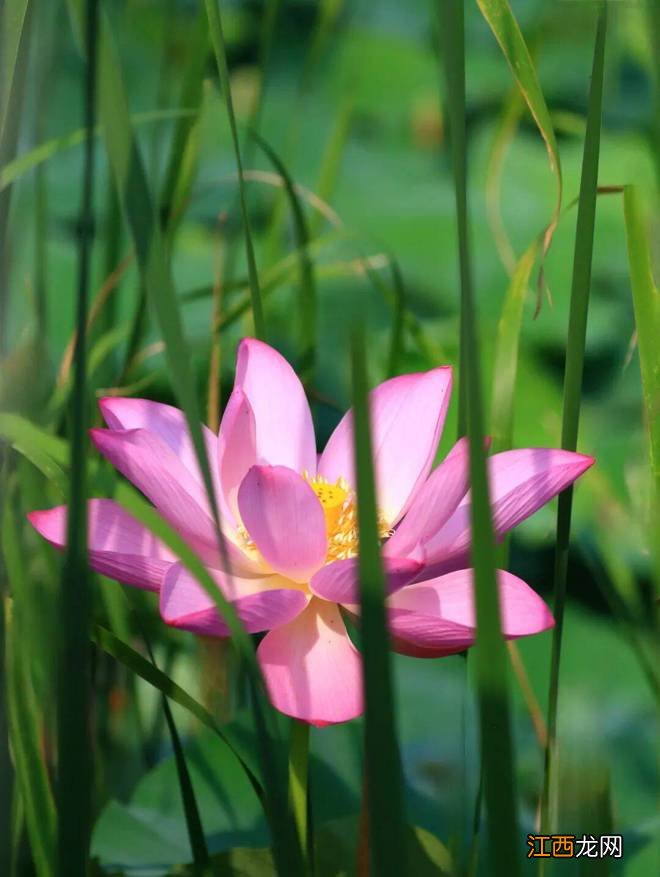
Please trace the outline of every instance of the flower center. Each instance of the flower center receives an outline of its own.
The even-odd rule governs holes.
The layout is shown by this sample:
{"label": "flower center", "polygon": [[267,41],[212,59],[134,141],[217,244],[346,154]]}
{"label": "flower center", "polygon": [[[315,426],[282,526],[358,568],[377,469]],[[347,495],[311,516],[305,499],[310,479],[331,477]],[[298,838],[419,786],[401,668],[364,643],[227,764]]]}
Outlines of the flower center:
{"label": "flower center", "polygon": [[[321,475],[310,477],[306,472],[302,474],[312,488],[322,506],[326,522],[328,548],[326,563],[358,555],[359,545],[357,522],[357,511],[354,494],[344,478],[340,478],[334,483],[329,482]],[[379,512],[378,519],[379,537],[384,539],[391,535],[391,530],[383,517]]]}

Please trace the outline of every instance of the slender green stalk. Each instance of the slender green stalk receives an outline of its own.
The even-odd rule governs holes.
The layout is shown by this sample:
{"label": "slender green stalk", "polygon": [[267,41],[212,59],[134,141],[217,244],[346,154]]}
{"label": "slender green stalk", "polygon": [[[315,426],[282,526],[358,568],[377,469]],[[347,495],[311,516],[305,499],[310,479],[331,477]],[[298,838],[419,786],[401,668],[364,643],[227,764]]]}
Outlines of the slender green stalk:
{"label": "slender green stalk", "polygon": [[87,435],[87,364],[86,333],[93,227],[93,196],[96,101],[98,1],[87,0],[85,10],[86,70],[84,96],[84,118],[87,135],[85,143],[82,194],[80,213],[80,236],[76,317],[77,336],[74,357],[73,390],[71,400],[71,432],[70,487],[68,509],[67,546],[62,571],[60,598],[62,641],[60,645],[58,682],[58,766],[57,789],[58,845],[58,874],[62,877],[84,877],[87,873],[92,814],[92,742],[90,738],[90,686],[89,633],[91,614],[90,579],[87,560],[87,488],[86,465]]}
{"label": "slender green stalk", "polygon": [[[167,696],[163,693],[161,698],[164,715],[172,745],[188,834],[196,877],[202,877],[209,873],[210,861],[197,801],[187,765],[185,755]],[[154,654],[148,639],[143,632],[143,637],[152,666],[158,670]]]}
{"label": "slender green stalk", "polygon": [[238,188],[246,251],[255,333],[258,338],[265,339],[265,327],[258,275],[245,194],[242,160],[234,111],[221,17],[217,0],[205,0],[212,42],[222,89],[225,97],[238,175]]}
{"label": "slender green stalk", "polygon": [[310,726],[306,723],[292,718],[290,732],[288,773],[289,783],[289,799],[295,822],[299,840],[304,859],[308,861],[308,779]]}
{"label": "slender green stalk", "polygon": [[460,289],[460,324],[458,408],[458,437],[467,434],[468,415],[467,404],[467,388],[469,361],[465,332],[466,314],[466,300],[471,297],[472,281],[469,253],[469,235],[467,213],[467,147],[465,117],[466,110],[464,8],[462,0],[440,0],[438,5],[439,17],[439,27],[443,56],[452,166],[454,179],[458,243]]}
{"label": "slender green stalk", "polygon": [[370,860],[372,873],[384,877],[405,875],[405,834],[403,784],[395,721],[390,652],[385,605],[385,583],[380,554],[377,520],[372,450],[368,406],[364,331],[360,325],[354,332],[352,340],[352,363],[356,469],[357,477],[359,548],[359,567],[365,713],[365,750]]}
{"label": "slender green stalk", "polygon": [[[600,6],[595,42],[581,177],[575,245],[565,369],[561,446],[565,449],[575,451],[577,447],[583,368],[592,262],[601,126],[607,4],[603,2]],[[559,496],[557,518],[554,582],[554,607],[555,626],[553,632],[547,723],[548,739],[546,751],[541,816],[542,830],[549,829],[554,821],[551,812],[557,798],[557,708],[559,688],[559,678],[572,506],[572,487]]]}
{"label": "slender green stalk", "polygon": [[301,353],[300,369],[309,377],[309,382],[313,387],[316,346],[316,338],[317,298],[314,267],[314,263],[308,251],[310,240],[307,220],[293,181],[285,165],[275,151],[260,135],[253,131],[251,136],[265,153],[282,179],[292,215],[295,231],[297,250],[299,257],[299,289],[298,310],[300,319]]}
{"label": "slender green stalk", "polygon": [[[0,82],[0,167],[4,166],[14,158],[17,147],[27,70],[33,15],[33,4],[28,0],[6,0],[0,10],[0,54],[4,81]],[[11,186],[0,190],[0,273],[0,358],[7,353],[8,342],[9,288],[9,215],[12,192]]]}
{"label": "slender green stalk", "polygon": [[472,497],[471,508],[472,542],[471,561],[474,568],[477,626],[474,666],[478,693],[485,798],[493,873],[514,877],[519,873],[519,852],[506,651],[501,632],[499,600],[495,572],[496,553],[490,509],[489,490],[484,449],[484,432],[477,323],[470,269],[468,242],[465,113],[464,9],[462,0],[450,0],[440,5],[449,116],[458,231],[459,264],[461,277],[461,300],[459,434],[467,430],[469,442],[469,466]]}

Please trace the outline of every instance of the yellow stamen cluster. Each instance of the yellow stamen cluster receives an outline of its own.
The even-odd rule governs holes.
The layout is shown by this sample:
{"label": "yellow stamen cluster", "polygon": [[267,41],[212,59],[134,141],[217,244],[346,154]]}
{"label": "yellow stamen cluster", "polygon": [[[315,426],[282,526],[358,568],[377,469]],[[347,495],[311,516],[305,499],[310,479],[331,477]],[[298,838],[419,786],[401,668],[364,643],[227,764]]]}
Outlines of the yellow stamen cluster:
{"label": "yellow stamen cluster", "polygon": [[[352,557],[358,555],[359,545],[357,511],[355,496],[346,480],[340,477],[333,484],[320,475],[311,476],[304,470],[303,476],[319,499],[325,516],[328,544],[326,563]],[[240,548],[250,556],[257,558],[259,553],[255,543],[244,526],[239,523],[237,530]],[[392,531],[380,511],[378,517],[379,536],[382,541],[392,535]]]}
{"label": "yellow stamen cluster", "polygon": [[[319,499],[325,515],[328,541],[327,563],[357,555],[359,543],[357,521],[357,511],[354,494],[345,479],[340,478],[334,483],[329,482],[321,475],[310,477],[305,471],[302,475],[308,482]],[[391,535],[391,530],[381,514],[378,516],[379,538],[384,539]]]}

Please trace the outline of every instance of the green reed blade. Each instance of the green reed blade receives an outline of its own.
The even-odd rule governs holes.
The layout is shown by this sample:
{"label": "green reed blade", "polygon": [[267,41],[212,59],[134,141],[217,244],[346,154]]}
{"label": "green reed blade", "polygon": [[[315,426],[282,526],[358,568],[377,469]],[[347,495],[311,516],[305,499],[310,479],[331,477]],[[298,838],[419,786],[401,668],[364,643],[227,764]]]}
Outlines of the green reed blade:
{"label": "green reed blade", "polygon": [[518,365],[518,353],[524,305],[530,277],[540,244],[539,239],[535,239],[515,265],[505,297],[497,330],[495,357],[493,371],[493,387],[491,409],[490,427],[492,438],[492,451],[495,453],[512,448],[515,393]]}
{"label": "green reed blade", "polygon": [[[209,465],[202,436],[200,407],[166,249],[141,158],[130,122],[127,99],[118,59],[106,18],[102,16],[99,46],[99,62],[100,110],[106,147],[132,238],[143,284],[165,345],[166,362],[176,396],[185,414],[215,522],[220,553],[226,560],[226,546],[220,525]],[[287,805],[286,776],[274,759],[272,744],[272,712],[269,707],[253,644],[231,606],[201,563],[195,573],[200,583],[213,599],[228,627],[248,670],[259,751],[262,761],[275,856],[280,870],[293,874],[301,873],[300,854],[293,824]],[[81,0],[68,0],[72,18],[78,32],[83,21]]]}
{"label": "green reed blade", "polygon": [[563,185],[562,173],[559,153],[552,122],[542,90],[539,83],[535,66],[517,21],[507,0],[477,0],[478,5],[499,44],[501,49],[546,146],[551,170],[556,178],[556,200],[552,215],[544,233],[539,276],[539,295],[537,303],[537,314],[540,307],[543,284],[543,265],[557,226],[561,208]]}
{"label": "green reed blade", "polygon": [[84,21],[84,44],[86,48],[86,65],[84,95],[84,117],[86,133],[79,227],[80,231],[76,325],[77,336],[73,361],[73,385],[70,410],[71,456],[66,548],[62,567],[60,602],[61,641],[59,645],[57,692],[58,764],[57,781],[58,873],[63,877],[82,877],[87,874],[91,821],[93,774],[92,743],[90,737],[90,697],[91,675],[89,632],[92,611],[90,578],[87,561],[87,365],[86,332],[92,244],[94,164],[96,101],[98,0],[86,0]]}
{"label": "green reed blade", "polygon": [[452,0],[441,4],[440,28],[445,59],[446,90],[452,145],[452,167],[455,189],[461,286],[460,376],[462,389],[459,401],[459,432],[467,431],[470,453],[471,514],[472,534],[471,562],[474,569],[477,627],[474,661],[478,699],[485,799],[493,874],[511,877],[519,873],[519,850],[506,649],[501,633],[499,602],[495,571],[496,554],[490,508],[484,442],[480,362],[476,314],[469,262],[468,236],[465,117],[464,10],[462,0]]}
{"label": "green reed blade", "polygon": [[226,51],[218,0],[205,0],[211,38],[222,90],[225,98],[238,175],[238,190],[245,242],[254,323],[256,338],[265,339],[265,327],[259,282],[247,208],[241,154],[231,92],[229,72],[226,55]]}
{"label": "green reed blade", "polygon": [[[1,671],[6,687],[7,721],[16,776],[16,788],[24,809],[27,832],[37,877],[52,877],[55,870],[56,839],[55,835],[56,815],[47,770],[42,753],[43,716],[36,699],[30,676],[31,644],[30,630],[26,624],[26,600],[29,600],[24,559],[11,501],[11,492],[6,490],[2,519],[2,552],[13,600],[4,600],[1,612],[4,616],[5,628],[5,663]],[[9,843],[10,833],[1,841]]]}
{"label": "green reed blade", "polygon": [[250,753],[245,752],[238,737],[234,737],[230,726],[221,726],[205,708],[167,675],[156,667],[123,640],[102,626],[97,625],[94,632],[93,639],[97,646],[110,655],[134,674],[138,676],[170,700],[177,703],[204,725],[217,734],[237,758],[260,799],[263,799],[263,791],[258,774],[258,764],[254,763]]}
{"label": "green reed blade", "polygon": [[[578,208],[565,368],[561,447],[574,452],[577,447],[584,357],[593,250],[602,111],[607,5],[604,1],[600,6],[596,33],[589,95]],[[554,607],[555,625],[553,633],[548,708],[548,741],[546,752],[542,801],[541,825],[546,828],[554,823],[554,809],[557,798],[556,730],[559,677],[572,507],[572,490],[569,486],[558,498],[554,582]]]}
{"label": "green reed blade", "polygon": [[[85,128],[80,128],[67,134],[50,139],[5,163],[0,163],[0,192],[18,180],[21,176],[57,156],[62,152],[84,143],[86,135]],[[133,127],[154,124],[160,122],[188,118],[195,113],[192,109],[175,109],[153,110],[131,114],[130,120]],[[94,135],[99,137],[103,132],[99,125],[94,130]]]}
{"label": "green reed blade", "polygon": [[460,288],[459,373],[458,400],[458,437],[465,435],[468,429],[467,386],[469,362],[465,332],[466,315],[465,303],[471,295],[472,279],[469,252],[469,233],[467,215],[467,145],[465,120],[466,110],[464,14],[463,3],[456,0],[438,3],[439,29],[444,69],[447,109],[450,137],[451,160],[454,180],[457,228]]}
{"label": "green reed blade", "polygon": [[[0,168],[13,159],[16,152],[21,121],[28,64],[33,15],[33,4],[28,0],[5,0],[0,10]],[[8,236],[11,189],[0,190],[0,263],[2,267],[0,274],[0,357],[6,355],[8,342],[7,324],[9,312],[9,296],[10,292],[8,272],[9,256]]]}
{"label": "green reed blade", "polygon": [[365,707],[365,789],[369,818],[369,844],[371,873],[384,877],[398,877],[405,873],[405,824],[402,775],[395,720],[390,650],[385,605],[385,581],[381,562],[377,518],[371,435],[369,420],[364,330],[360,325],[352,336],[352,367],[354,432],[358,505],[360,599]]}
{"label": "green reed blade", "polygon": [[307,220],[295,185],[283,161],[267,142],[256,131],[251,131],[251,136],[267,156],[282,179],[293,220],[297,250],[299,257],[299,288],[298,315],[300,319],[301,351],[301,370],[307,374],[312,384],[314,377],[314,361],[317,339],[316,325],[317,313],[317,298],[314,271],[314,263],[309,253],[310,237]]}

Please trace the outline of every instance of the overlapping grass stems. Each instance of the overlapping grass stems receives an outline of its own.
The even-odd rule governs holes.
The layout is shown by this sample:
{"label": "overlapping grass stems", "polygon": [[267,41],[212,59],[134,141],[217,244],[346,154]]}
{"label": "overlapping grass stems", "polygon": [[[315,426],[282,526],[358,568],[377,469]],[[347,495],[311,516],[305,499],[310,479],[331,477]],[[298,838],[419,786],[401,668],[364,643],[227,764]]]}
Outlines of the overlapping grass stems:
{"label": "overlapping grass stems", "polygon": [[[176,396],[185,414],[214,517],[219,548],[227,566],[227,552],[219,521],[217,505],[202,437],[199,405],[165,246],[140,155],[131,126],[126,97],[117,56],[111,37],[107,20],[102,15],[99,36],[99,90],[100,114],[108,156],[134,245],[142,282],[165,344],[166,361]],[[280,873],[302,873],[301,851],[287,804],[286,780],[274,757],[272,742],[275,733],[272,724],[272,710],[266,696],[252,641],[243,628],[234,611],[202,564],[195,564],[186,552],[181,551],[180,556],[215,602],[230,629],[233,640],[245,663],[251,688],[253,712],[264,781],[265,805],[271,828],[275,862]],[[83,21],[83,12],[80,0],[68,0],[72,18],[78,32]],[[252,284],[253,300],[259,296],[258,282]],[[218,43],[216,30],[216,52],[223,47]],[[249,224],[245,224],[245,233],[249,238]]]}
{"label": "overlapping grass stems", "polygon": [[70,453],[67,540],[60,585],[60,641],[58,645],[57,707],[57,873],[63,877],[83,877],[87,872],[92,822],[93,753],[90,718],[91,694],[91,663],[89,635],[92,611],[91,582],[87,554],[87,319],[94,213],[93,203],[98,31],[99,0],[86,0],[81,28],[85,50],[84,119],[86,133],[79,226],[80,235],[76,319],[77,334],[73,362],[73,387],[70,406]]}
{"label": "overlapping grass stems", "polygon": [[[592,261],[600,147],[607,10],[606,3],[600,3],[589,95],[577,217],[564,381],[561,446],[574,452],[577,448]],[[553,633],[547,719],[548,735],[545,757],[544,779],[541,810],[541,824],[544,829],[557,828],[555,808],[558,789],[557,758],[557,710],[559,691],[559,674],[565,603],[573,489],[569,487],[558,498],[553,607],[555,620]]]}
{"label": "overlapping grass stems", "polygon": [[460,0],[440,4],[440,27],[445,66],[446,98],[449,121],[457,219],[460,285],[459,434],[467,432],[469,443],[472,527],[471,563],[474,569],[477,624],[477,636],[474,655],[479,711],[483,778],[493,873],[515,877],[519,868],[519,851],[506,651],[501,634],[499,603],[495,572],[496,553],[490,510],[485,458],[479,350],[476,314],[470,266],[467,190],[467,148],[465,132],[465,80],[464,5]]}
{"label": "overlapping grass stems", "polygon": [[406,873],[406,843],[401,766],[396,733],[391,673],[391,660],[385,610],[385,582],[380,553],[377,519],[372,450],[367,397],[366,344],[363,327],[359,323],[352,337],[352,372],[355,456],[357,477],[362,658],[365,702],[365,787],[363,793],[366,797],[370,864],[370,874],[396,877]]}
{"label": "overlapping grass stems", "polygon": [[[29,591],[13,518],[12,486],[3,470],[3,554],[12,597],[0,607],[6,662],[6,693],[17,791],[38,877],[46,877],[56,869],[56,825],[59,821],[60,874],[80,874],[86,866],[90,789],[86,660],[91,618],[85,551],[85,489],[84,410],[87,402],[85,332],[92,171],[93,87],[95,0],[69,0],[88,63],[85,129],[65,141],[84,140],[86,172],[81,223],[79,282],[70,446],[14,415],[0,415],[0,435],[41,470],[66,500],[70,496],[69,537],[61,593],[67,608],[65,662],[60,669],[60,714],[68,718],[61,728],[57,816],[40,747],[42,716],[29,680],[26,611]],[[515,876],[521,841],[516,824],[504,646],[500,636],[483,442],[477,322],[471,281],[466,187],[465,90],[463,11],[461,0],[443,1],[447,92],[457,210],[461,285],[461,428],[469,433],[473,508],[473,561],[476,569],[478,640],[475,655],[481,721],[486,800],[491,836],[490,872]],[[147,296],[163,336],[173,386],[188,419],[217,524],[218,515],[201,438],[199,408],[169,267],[169,255],[177,220],[191,188],[191,167],[178,159],[194,152],[210,14],[218,66],[225,94],[237,164],[241,170],[241,156],[228,83],[226,58],[217,6],[210,0],[200,14],[192,43],[195,56],[183,88],[163,192],[152,198],[133,130],[139,120],[129,116],[118,63],[105,20],[100,38],[100,113],[104,137]],[[171,547],[215,599],[251,672],[259,757],[172,680],[112,632],[98,627],[93,637],[98,646],[218,734],[242,765],[269,816],[278,873],[303,874],[311,861],[307,815],[307,726],[293,725],[289,783],[272,750],[271,710],[264,696],[251,641],[198,558],[133,489],[123,483],[116,490],[116,499]],[[375,521],[375,501],[366,398],[365,340],[357,331],[352,351],[359,503],[362,640],[366,695],[366,780],[371,869],[378,874],[405,874],[406,834],[384,612],[384,586]],[[576,447],[595,205],[605,37],[604,6],[598,24],[580,193],[564,395],[563,447]],[[660,331],[660,312],[638,194],[630,187],[624,193],[624,211],[655,496],[650,518],[651,536],[659,520],[660,482],[659,382],[654,341]],[[511,446],[518,342],[523,302],[536,248],[547,249],[559,212],[546,228],[545,241],[534,241],[520,259],[511,281],[500,328],[494,401],[496,449]],[[561,193],[559,158],[545,102],[521,34],[506,2],[478,0],[545,140]],[[556,715],[571,492],[561,498],[558,515],[556,616],[549,717],[552,721],[542,823],[549,826],[556,779],[551,758],[556,750]],[[209,862],[203,834],[177,733],[168,715],[197,873],[202,873]],[[247,250],[250,297],[239,313],[252,307],[256,322],[261,311],[261,292],[251,240],[241,171],[238,180]],[[398,273],[392,277],[397,296],[389,371],[395,373],[403,331],[413,329]],[[20,53],[30,0],[5,0],[5,8],[19,13],[9,91],[20,83]],[[302,292],[313,271],[314,257],[302,219],[291,264],[298,264]],[[25,162],[6,163],[6,125],[0,127],[3,143],[0,178],[0,197],[25,168]],[[294,215],[301,210],[292,178],[279,166]],[[57,142],[34,152],[42,161],[59,150]],[[107,265],[116,263],[117,248],[108,246]],[[6,850],[18,844],[15,836],[0,839]],[[313,327],[314,302],[305,324]]]}

